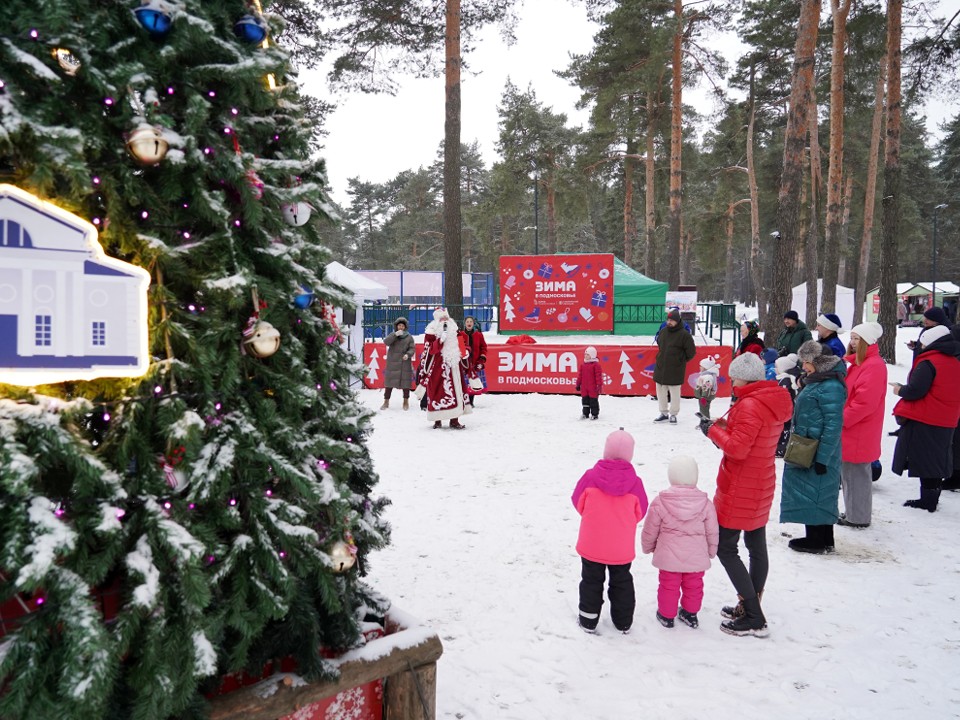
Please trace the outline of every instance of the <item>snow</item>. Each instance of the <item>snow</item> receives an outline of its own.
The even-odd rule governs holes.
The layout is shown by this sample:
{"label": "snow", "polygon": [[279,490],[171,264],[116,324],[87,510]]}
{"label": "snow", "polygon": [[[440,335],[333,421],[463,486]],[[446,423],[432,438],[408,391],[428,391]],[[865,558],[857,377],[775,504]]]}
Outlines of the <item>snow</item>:
{"label": "snow", "polygon": [[[433,430],[419,409],[377,412],[369,445],[381,481],[376,489],[394,501],[385,514],[392,527],[392,545],[370,557],[368,582],[442,638],[444,653],[438,664],[437,717],[457,720],[651,717],[746,720],[775,717],[797,718],[956,717],[960,691],[956,670],[960,647],[960,625],[956,611],[960,587],[960,494],[945,492],[936,514],[902,507],[903,501],[918,496],[918,480],[889,473],[895,438],[883,435],[883,476],[874,486],[873,524],[865,530],[835,527],[837,553],[823,557],[790,552],[786,540],[803,533],[803,526],[779,523],[779,487],[767,531],[771,570],[763,603],[771,631],[770,638],[732,637],[720,632],[720,608],[737,597],[719,561],[707,572],[700,628],[663,628],[655,621],[657,572],[644,554],[632,564],[638,602],[632,633],[623,636],[613,628],[605,602],[598,636],[585,635],[576,624],[580,562],[575,550],[579,519],[568,498],[581,474],[599,458],[606,435],[623,425],[637,440],[634,462],[651,498],[667,486],[666,469],[670,457],[682,452],[698,459],[701,487],[712,496],[721,453],[698,432],[694,400],[682,400],[678,426],[654,426],[655,404],[646,398],[602,397],[600,421],[579,422],[580,403],[576,395],[481,395],[474,413],[463,418],[467,431]],[[898,365],[889,367],[890,381],[904,381],[911,357],[904,343],[920,334],[917,327],[898,332]],[[372,411],[383,401],[380,391],[360,390],[360,399]],[[729,401],[718,398],[711,409],[719,417]],[[608,342],[593,335],[590,344]],[[888,415],[886,431],[896,427]]]}
{"label": "snow", "polygon": [[135,550],[127,555],[126,563],[132,574],[140,575],[143,580],[142,584],[136,587],[133,592],[133,603],[150,610],[157,604],[160,579],[160,573],[153,563],[153,554],[146,536],[141,536],[138,541]]}
{"label": "snow", "polygon": [[47,498],[41,496],[37,496],[32,499],[28,512],[30,523],[35,526],[33,540],[25,549],[25,556],[30,557],[31,561],[21,568],[17,581],[18,587],[42,582],[45,575],[53,568],[58,554],[70,552],[75,546],[77,539],[77,533],[53,513],[57,505]]}
{"label": "snow", "polygon": [[193,635],[193,639],[195,650],[195,666],[194,670],[195,676],[202,677],[207,677],[216,673],[217,669],[217,659],[216,652],[208,638],[200,631],[196,631]]}

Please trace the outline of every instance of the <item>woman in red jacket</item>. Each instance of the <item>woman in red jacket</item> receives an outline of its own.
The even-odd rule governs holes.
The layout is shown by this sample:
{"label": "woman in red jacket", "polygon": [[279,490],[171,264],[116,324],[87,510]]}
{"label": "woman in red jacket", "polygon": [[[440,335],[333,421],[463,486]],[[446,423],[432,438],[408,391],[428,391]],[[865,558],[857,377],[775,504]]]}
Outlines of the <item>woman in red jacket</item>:
{"label": "woman in red jacket", "polygon": [[841,481],[845,513],[841,515],[838,524],[850,527],[863,528],[870,526],[872,515],[872,462],[880,457],[884,415],[887,369],[876,344],[882,333],[882,327],[877,322],[867,322],[854,327],[850,334],[850,354],[843,359],[850,364],[847,375],[847,396],[843,411],[843,422],[841,434]]}
{"label": "woman in red jacket", "polygon": [[[776,486],[775,451],[784,423],[792,417],[793,406],[789,393],[772,380],[766,380],[763,362],[757,355],[747,352],[731,361],[728,373],[737,401],[731,408],[726,418],[713,423],[701,422],[701,430],[724,452],[717,478],[717,490],[714,500],[720,528],[717,555],[741,599],[737,605],[723,608],[722,614],[730,621],[722,623],[721,629],[729,634],[765,637],[768,633],[760,602],[769,567],[765,534]],[[749,556],[749,571],[739,557],[738,548],[741,531]]]}

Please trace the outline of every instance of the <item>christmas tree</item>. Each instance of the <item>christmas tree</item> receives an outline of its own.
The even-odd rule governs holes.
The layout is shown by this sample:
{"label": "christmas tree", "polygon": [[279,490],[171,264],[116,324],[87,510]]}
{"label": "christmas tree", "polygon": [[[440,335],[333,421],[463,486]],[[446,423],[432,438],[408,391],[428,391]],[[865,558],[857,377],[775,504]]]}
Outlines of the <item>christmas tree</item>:
{"label": "christmas tree", "polygon": [[[368,553],[389,541],[382,511],[388,501],[371,495],[376,478],[364,441],[370,418],[349,387],[363,370],[342,348],[331,306],[352,301],[323,280],[325,254],[317,241],[317,221],[326,214],[323,163],[312,159],[317,127],[305,115],[287,55],[271,41],[284,20],[240,0],[115,0],[5,0],[0,6],[0,178],[9,191],[0,208],[0,420],[0,718],[202,718],[205,694],[218,690],[220,675],[246,668],[258,674],[267,659],[293,656],[308,679],[335,676],[320,649],[339,651],[362,643],[360,623],[384,611],[386,602],[362,582]],[[46,243],[40,232],[3,215],[25,195],[38,197],[96,228],[105,254],[149,272],[147,311],[149,347],[145,374],[27,385],[10,369],[25,359],[62,368],[76,358],[46,358],[69,337],[96,350],[112,341],[116,325],[95,317],[130,309],[83,290],[89,274],[105,283],[113,279],[107,261],[85,264],[79,278],[57,269],[47,288],[40,270],[23,269]],[[35,289],[20,300],[11,277]],[[86,318],[86,325],[71,326],[65,314]]]}

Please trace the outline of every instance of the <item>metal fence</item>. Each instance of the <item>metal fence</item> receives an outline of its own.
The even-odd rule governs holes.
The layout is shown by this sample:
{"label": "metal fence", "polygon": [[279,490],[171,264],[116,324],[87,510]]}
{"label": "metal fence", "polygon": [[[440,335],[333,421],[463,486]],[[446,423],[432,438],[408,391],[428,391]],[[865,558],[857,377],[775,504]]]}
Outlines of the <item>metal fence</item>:
{"label": "metal fence", "polygon": [[729,332],[731,346],[736,347],[739,341],[739,333],[740,323],[736,318],[736,306],[732,304],[716,303],[697,303],[697,324],[706,336],[716,340],[721,345],[728,344],[723,341],[725,336]]}
{"label": "metal fence", "polygon": [[[438,303],[420,304],[383,304],[363,305],[363,321],[364,339],[381,339],[393,331],[393,324],[398,317],[405,317],[408,321],[408,331],[414,335],[423,334],[426,327],[433,319],[433,313]],[[482,332],[497,332],[498,326],[496,305],[465,304],[463,305],[444,305],[455,316],[473,316]]]}
{"label": "metal fence", "polygon": [[664,305],[660,304],[650,305],[628,305],[615,303],[613,308],[614,324],[623,323],[651,323],[658,324],[662,322],[666,319],[667,310]]}

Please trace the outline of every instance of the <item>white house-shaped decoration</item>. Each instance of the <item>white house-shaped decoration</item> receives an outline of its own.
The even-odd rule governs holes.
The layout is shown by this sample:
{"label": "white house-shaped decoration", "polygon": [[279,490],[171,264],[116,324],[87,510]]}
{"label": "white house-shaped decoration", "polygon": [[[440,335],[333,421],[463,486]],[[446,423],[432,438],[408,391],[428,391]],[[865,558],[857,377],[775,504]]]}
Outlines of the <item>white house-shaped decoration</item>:
{"label": "white house-shaped decoration", "polygon": [[147,290],[151,278],[144,269],[106,256],[98,241],[96,228],[81,218],[14,186],[0,183],[0,382],[25,386],[104,377],[137,377],[145,373],[149,363],[147,328]]}

